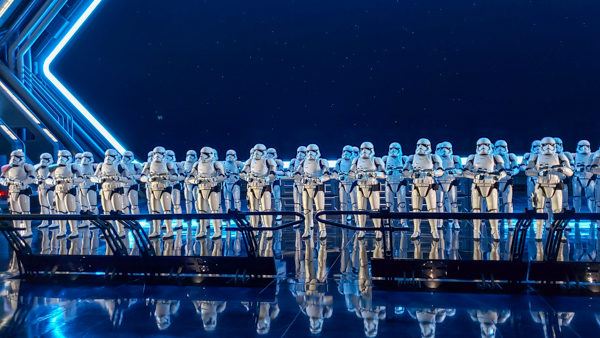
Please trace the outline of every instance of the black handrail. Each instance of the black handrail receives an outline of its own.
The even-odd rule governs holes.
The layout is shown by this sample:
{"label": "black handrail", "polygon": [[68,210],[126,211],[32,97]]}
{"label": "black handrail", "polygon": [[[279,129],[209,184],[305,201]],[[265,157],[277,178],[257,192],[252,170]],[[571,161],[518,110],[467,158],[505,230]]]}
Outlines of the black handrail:
{"label": "black handrail", "polygon": [[[233,221],[250,216],[262,216],[266,215],[277,216],[294,216],[295,220],[276,226],[264,227],[249,227],[254,231],[274,231],[303,223],[305,219],[304,215],[300,213],[288,211],[266,211],[250,212],[230,211],[226,213],[210,213],[188,214],[123,214],[119,213],[95,215],[93,214],[81,214],[77,215],[73,214],[50,215],[40,214],[0,214],[0,222],[21,221],[41,221],[45,220],[50,221],[66,220],[83,221],[135,221],[144,220],[148,221],[153,220],[231,220]],[[222,227],[222,229],[229,230],[236,230],[236,227]]]}
{"label": "black handrail", "polygon": [[[556,220],[577,221],[586,220],[593,221],[600,220],[600,213],[581,213],[567,212],[551,214],[547,213],[539,213],[532,211],[528,211],[520,213],[465,213],[461,212],[457,213],[433,212],[390,212],[386,210],[374,211],[353,211],[328,210],[317,212],[314,217],[317,222],[350,230],[379,231],[386,231],[386,229],[380,228],[372,228],[352,226],[327,219],[321,217],[326,216],[357,215],[365,215],[372,219],[402,219],[425,220],[431,219],[442,220],[471,220],[475,219],[486,220],[502,220],[506,219],[517,220]],[[392,227],[392,231],[400,231],[406,228]]]}

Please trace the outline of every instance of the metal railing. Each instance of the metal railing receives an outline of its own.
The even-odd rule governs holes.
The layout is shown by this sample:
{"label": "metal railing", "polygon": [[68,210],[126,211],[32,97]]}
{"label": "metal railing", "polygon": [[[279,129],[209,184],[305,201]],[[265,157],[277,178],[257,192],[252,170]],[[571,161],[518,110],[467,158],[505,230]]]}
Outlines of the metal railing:
{"label": "metal railing", "polygon": [[[562,237],[568,222],[585,220],[590,221],[600,221],[600,213],[576,213],[570,211],[556,214],[540,213],[533,211],[528,211],[521,213],[451,213],[429,212],[393,212],[383,209],[379,211],[323,211],[316,213],[314,217],[316,222],[320,222],[328,225],[355,231],[382,232],[384,257],[392,259],[393,251],[391,236],[394,232],[404,231],[408,228],[394,226],[392,220],[442,220],[516,220],[514,233],[510,246],[510,260],[519,261],[523,259],[524,251],[528,229],[534,221],[548,221],[550,225],[545,246],[545,258],[550,261],[556,261]],[[356,216],[361,215],[373,219],[381,220],[381,227],[358,227],[334,221],[330,218],[349,215]]]}

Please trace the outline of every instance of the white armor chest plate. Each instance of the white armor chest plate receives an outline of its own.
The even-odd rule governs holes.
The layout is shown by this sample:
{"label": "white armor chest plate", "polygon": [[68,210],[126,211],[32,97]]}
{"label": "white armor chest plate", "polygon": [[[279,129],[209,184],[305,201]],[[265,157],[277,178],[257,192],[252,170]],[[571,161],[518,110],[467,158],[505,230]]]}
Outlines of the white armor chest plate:
{"label": "white armor chest plate", "polygon": [[[550,167],[560,165],[560,161],[557,154],[547,155],[542,154],[537,156],[536,166],[537,168]],[[550,174],[552,175],[542,176],[538,177],[538,183],[542,186],[553,186],[560,183],[561,181],[560,177],[555,174]]]}
{"label": "white armor chest plate", "polygon": [[387,173],[388,171],[387,180],[390,183],[399,183],[402,181],[403,177],[402,171],[404,166],[403,159],[402,161],[402,156],[393,157],[391,156],[386,157],[385,168]]}
{"label": "white armor chest plate", "polygon": [[212,162],[199,162],[196,169],[199,176],[205,178],[214,177],[216,172],[214,167],[214,163]]}
{"label": "white armor chest plate", "polygon": [[445,169],[451,169],[455,167],[454,163],[454,159],[453,155],[448,155],[450,156],[440,156],[440,157],[442,161],[442,168]]}
{"label": "white armor chest plate", "polygon": [[239,174],[240,171],[236,161],[231,162],[229,161],[224,161],[223,164],[226,175],[232,175]]}
{"label": "white armor chest plate", "polygon": [[71,165],[67,164],[68,165],[60,165],[55,168],[54,173],[53,173],[55,178],[69,178],[73,177],[73,173],[72,170]]}
{"label": "white armor chest plate", "polygon": [[495,163],[493,156],[494,155],[483,155],[475,154],[473,161],[473,166],[475,170],[483,170],[490,173],[494,171]]}
{"label": "white armor chest plate", "polygon": [[584,154],[576,153],[575,156],[575,168],[577,172],[582,172],[587,164],[591,156],[591,154]]}
{"label": "white armor chest plate", "polygon": [[[18,166],[14,167],[10,166],[5,173],[5,175],[8,179],[16,181],[22,181],[26,179],[27,178],[27,174],[23,166]],[[21,188],[23,187],[19,184],[10,184],[8,188],[10,193],[20,193]]]}
{"label": "white armor chest plate", "polygon": [[296,171],[299,169],[300,165],[300,163],[303,161],[299,159],[294,159],[293,165],[295,166],[293,168],[295,172]]}
{"label": "white armor chest plate", "polygon": [[82,175],[86,176],[90,176],[94,175],[94,170],[92,165],[91,164],[89,165],[81,165],[81,169]]}
{"label": "white armor chest plate", "polygon": [[102,167],[100,172],[101,174],[101,176],[115,176],[119,175],[118,169],[117,165],[113,164],[111,165],[104,163],[103,162]]}
{"label": "white armor chest plate", "polygon": [[253,176],[258,177],[266,177],[269,173],[269,168],[266,160],[262,159],[260,160],[252,159],[250,165],[250,171]]}
{"label": "white armor chest plate", "polygon": [[13,167],[11,166],[7,171],[5,174],[6,177],[12,180],[16,180],[21,181],[26,179],[27,178],[27,174],[23,166],[19,166]]}
{"label": "white armor chest plate", "polygon": [[339,163],[339,169],[340,173],[347,175],[349,173],[352,166],[352,160],[348,160],[342,159]]}
{"label": "white armor chest plate", "polygon": [[182,166],[183,170],[183,172],[186,176],[192,171],[194,163],[192,162],[184,161]]}
{"label": "white armor chest plate", "polygon": [[303,171],[305,176],[310,177],[320,177],[323,175],[323,171],[320,165],[320,160],[312,160],[306,159],[303,164]]}
{"label": "white armor chest plate", "polygon": [[[71,163],[66,165],[58,165],[54,170],[53,174],[54,178],[71,178],[74,176]],[[55,189],[56,193],[65,193],[69,191],[72,187],[72,183],[68,182],[64,182],[62,183],[56,184]]]}
{"label": "white armor chest plate", "polygon": [[79,184],[81,188],[88,188],[93,185],[91,181],[90,181],[89,177],[94,175],[95,173],[92,165],[91,164],[87,165],[80,165],[81,172],[82,176],[88,177],[84,179],[84,181]]}
{"label": "white armor chest plate", "polygon": [[511,166],[510,157],[508,153],[507,154],[499,155],[503,160],[503,168],[506,169],[511,169]]}
{"label": "white armor chest plate", "polygon": [[123,164],[123,165],[127,171],[129,176],[128,183],[130,186],[136,184],[137,182],[136,178],[133,176],[139,174],[138,172],[139,168],[136,168],[135,164],[131,163],[127,164]]}
{"label": "white armor chest plate", "polygon": [[360,172],[372,172],[376,171],[377,168],[374,159],[372,158],[365,159],[361,157],[357,159],[357,171]]}
{"label": "white armor chest plate", "polygon": [[390,157],[387,157],[385,166],[386,166],[385,170],[402,170],[402,169],[404,165],[401,156],[393,157],[389,156]]}
{"label": "white armor chest plate", "polygon": [[160,175],[164,175],[168,174],[168,168],[166,162],[162,162],[152,161],[150,164],[150,174],[151,176]]}
{"label": "white armor chest plate", "polygon": [[[103,177],[116,176],[120,176],[118,169],[118,164],[110,164],[103,163],[100,171],[100,176]],[[102,183],[102,189],[106,191],[110,191],[117,188],[123,187],[124,185],[123,183],[115,180],[107,180]]]}
{"label": "white armor chest plate", "polygon": [[413,157],[412,166],[414,170],[432,170],[433,168],[433,161],[430,155],[421,155],[415,154]]}
{"label": "white armor chest plate", "polygon": [[36,177],[39,179],[44,179],[48,177],[49,175],[49,167],[47,166],[40,166],[36,168]]}
{"label": "white armor chest plate", "polygon": [[557,154],[554,154],[550,155],[538,155],[536,164],[538,168],[543,167],[550,166],[555,166],[560,164],[560,162]]}
{"label": "white armor chest plate", "polygon": [[[447,156],[440,156],[441,160],[441,164],[443,169],[451,169],[455,168],[454,157],[453,155],[449,155]],[[453,182],[454,180],[454,175],[449,175],[446,171],[442,176],[437,178],[437,180],[443,184],[449,184]]]}
{"label": "white armor chest plate", "polygon": [[226,177],[225,180],[226,183],[231,184],[235,183],[239,180],[238,176],[240,173],[240,169],[237,161],[229,162],[231,161],[224,161],[223,164],[223,168],[225,172]]}

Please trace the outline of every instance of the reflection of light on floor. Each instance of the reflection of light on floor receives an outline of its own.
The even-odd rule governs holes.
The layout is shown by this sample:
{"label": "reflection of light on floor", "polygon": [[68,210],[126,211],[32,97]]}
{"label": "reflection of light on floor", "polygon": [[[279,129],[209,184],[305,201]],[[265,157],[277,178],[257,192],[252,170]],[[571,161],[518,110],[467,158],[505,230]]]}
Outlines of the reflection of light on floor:
{"label": "reflection of light on floor", "polygon": [[[151,221],[143,220],[139,220],[138,222],[144,231],[149,234],[151,230]],[[194,220],[191,223],[191,234],[193,238],[199,226],[198,221]],[[187,234],[189,222],[182,221],[182,229],[181,233],[184,238]],[[232,227],[236,227],[236,223],[231,219],[227,225],[227,222],[221,224],[221,226]],[[128,231],[128,237],[130,246],[134,245],[134,239],[132,234]],[[230,238],[236,238],[238,231],[228,231]],[[214,229],[214,225],[217,220],[209,220],[210,229]],[[177,221],[175,219],[172,223],[173,226],[177,225]]]}
{"label": "reflection of light on floor", "polygon": [[[577,235],[583,237],[593,236],[593,232],[597,226],[597,221],[570,221],[566,227],[567,231],[567,237],[575,236],[577,231]],[[505,221],[500,223],[503,228],[507,231],[511,230],[512,231],[513,229],[509,229],[509,224]],[[530,229],[530,231],[533,231],[535,223],[535,220]],[[512,221],[512,227],[514,228],[514,224],[516,224],[516,221]]]}
{"label": "reflection of light on floor", "polygon": [[50,332],[51,332],[53,337],[63,338],[67,337],[62,333],[62,328],[65,324],[65,319],[64,317],[65,313],[65,309],[61,307],[58,307],[52,311],[49,315]]}

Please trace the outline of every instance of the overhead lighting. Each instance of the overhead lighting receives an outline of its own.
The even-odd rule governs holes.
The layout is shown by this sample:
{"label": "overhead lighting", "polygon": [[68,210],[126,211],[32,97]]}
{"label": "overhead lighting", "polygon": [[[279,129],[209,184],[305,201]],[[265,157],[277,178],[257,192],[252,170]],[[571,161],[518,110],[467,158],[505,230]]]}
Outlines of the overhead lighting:
{"label": "overhead lighting", "polygon": [[50,70],[50,66],[57,56],[73,37],[82,25],[99,5],[102,0],[93,0],[90,4],[73,25],[61,39],[43,62],[43,73],[45,76],[59,91],[82,115],[116,150],[122,154],[126,149],[117,140],[95,117],[63,84]]}
{"label": "overhead lighting", "polygon": [[13,4],[14,0],[5,0],[3,4],[0,5],[0,18],[2,17],[11,6]]}
{"label": "overhead lighting", "polygon": [[58,141],[56,137],[46,128],[42,128],[42,129],[44,132],[53,142],[58,143]]}
{"label": "overhead lighting", "polygon": [[14,141],[18,141],[18,139],[14,133],[5,125],[4,124],[0,124],[0,128],[3,130],[6,135]]}
{"label": "overhead lighting", "polygon": [[22,111],[32,120],[35,124],[40,125],[41,123],[31,111],[30,109],[23,104],[19,98],[15,96],[11,90],[1,81],[0,82],[0,87],[4,92],[20,109]]}

